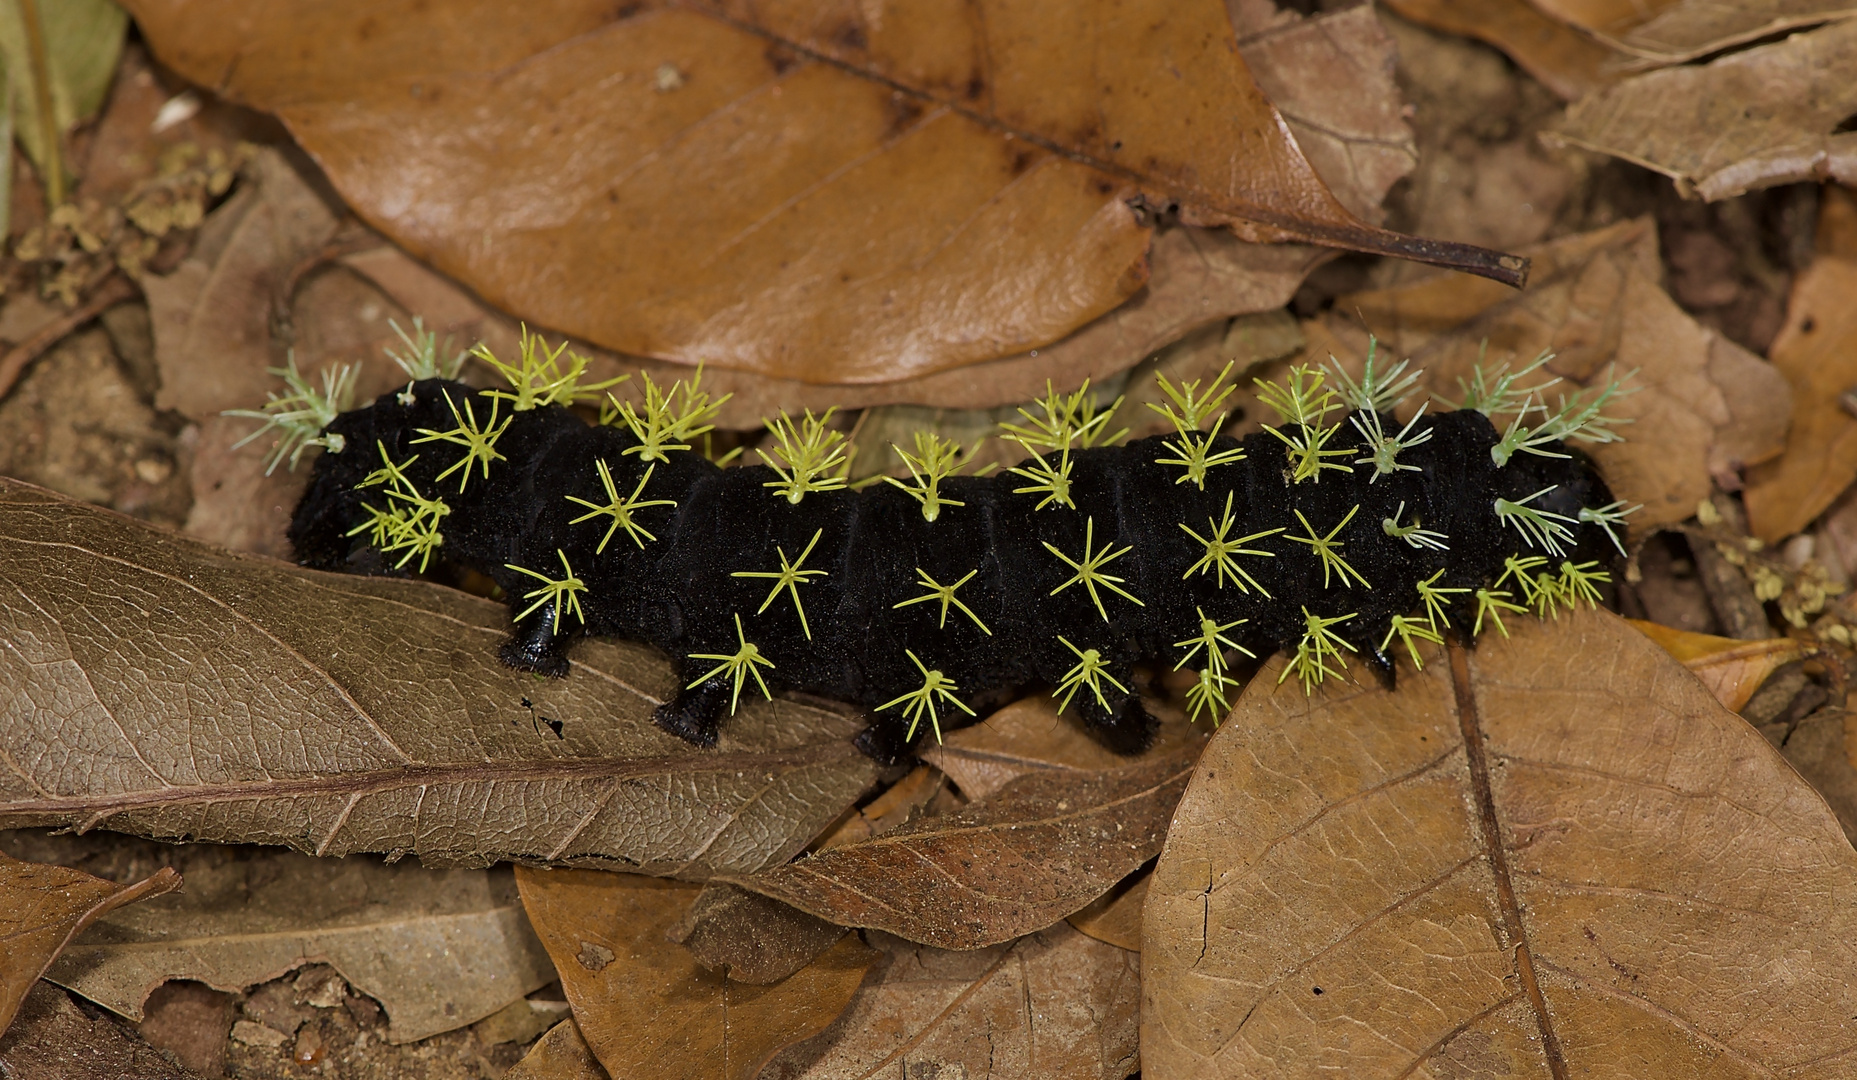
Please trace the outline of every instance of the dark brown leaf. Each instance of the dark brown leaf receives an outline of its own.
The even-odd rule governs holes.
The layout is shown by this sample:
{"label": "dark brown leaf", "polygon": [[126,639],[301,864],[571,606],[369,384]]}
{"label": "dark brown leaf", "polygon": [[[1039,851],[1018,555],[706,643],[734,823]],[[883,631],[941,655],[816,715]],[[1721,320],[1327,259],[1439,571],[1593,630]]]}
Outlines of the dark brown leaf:
{"label": "dark brown leaf", "polygon": [[670,931],[669,939],[685,946],[702,966],[738,982],[753,985],[774,985],[801,969],[838,942],[848,931],[769,897],[720,882],[711,882],[696,895],[682,921]]}
{"label": "dark brown leaf", "polygon": [[[979,723],[949,733],[939,744],[924,747],[919,756],[948,775],[970,800],[990,797],[1016,778],[1030,773],[1097,772],[1128,767],[1128,759],[1112,752],[1090,737],[1075,720],[1061,716],[1052,697],[1041,694],[1024,698],[993,713]],[[1192,725],[1178,710],[1149,701],[1150,712],[1157,714],[1162,726],[1150,754],[1160,757],[1197,754],[1211,734],[1211,728]]]}
{"label": "dark brown leaf", "polygon": [[125,886],[61,866],[27,863],[0,853],[0,1033],[4,1032],[35,982],[83,929],[110,910],[179,888],[182,878],[170,867],[144,880]]}
{"label": "dark brown leaf", "polygon": [[889,382],[1038,348],[1112,308],[1142,285],[1149,231],[1127,203],[1179,204],[1190,223],[1231,226],[1249,240],[1293,240],[1442,261],[1519,282],[1524,262],[1494,253],[1400,236],[1363,223],[1329,192],[1249,73],[1221,3],[1109,7],[1054,21],[1033,5],[1000,1],[972,20],[920,6],[867,15],[859,8],[678,4],[624,8],[586,1],[549,14],[481,2],[430,10],[355,2],[305,13],[218,0],[144,0],[131,6],[158,55],[184,74],[230,97],[277,113],[365,218],[502,309],[617,350],[815,382]]}
{"label": "dark brown leaf", "polygon": [[776,986],[747,986],[701,968],[689,952],[667,939],[701,886],[614,872],[517,868],[518,881],[529,915],[555,963],[585,1042],[614,1077],[658,1075],[692,1079],[747,1080],[778,1050],[827,1028],[847,1006],[877,955],[849,934],[818,959]]}
{"label": "dark brown leaf", "polygon": [[849,743],[860,723],[853,714],[784,700],[747,706],[714,752],[696,749],[654,727],[648,714],[675,686],[668,663],[642,645],[583,643],[569,677],[545,681],[504,668],[493,655],[508,622],[503,606],[426,583],[324,574],[221,551],[14,481],[0,480],[0,639],[10,644],[0,655],[0,743],[11,751],[0,774],[0,824],[101,827],[159,837],[282,844],[319,855],[372,851],[419,855],[428,865],[482,866],[505,858],[607,864],[700,878],[725,869],[747,874],[787,859],[842,813],[875,778],[876,766]]}
{"label": "dark brown leaf", "polygon": [[94,1006],[84,1006],[50,983],[38,982],[26,999],[12,1028],[0,1040],[0,1075],[32,1080],[194,1080],[191,1076],[150,1045],[135,1036]]}
{"label": "dark brown leaf", "polygon": [[977,949],[1048,927],[1086,904],[1157,853],[1199,747],[1194,746],[1135,765],[1099,772],[1041,772],[1019,777],[990,797],[950,814],[924,819],[869,841],[833,849],[753,876],[731,876],[732,881],[840,925],[872,927],[940,948]]}
{"label": "dark brown leaf", "polygon": [[1434,649],[1422,673],[1403,673],[1398,691],[1332,682],[1308,699],[1294,683],[1278,685],[1271,666],[1253,681],[1206,751],[1153,877],[1144,924],[1143,1074],[1161,1080],[1226,1076],[1849,1077],[1857,1063],[1857,914],[1841,899],[1857,887],[1857,856],[1827,806],[1764,740],[1657,646],[1607,611],[1511,623],[1512,638],[1485,637],[1473,651]]}

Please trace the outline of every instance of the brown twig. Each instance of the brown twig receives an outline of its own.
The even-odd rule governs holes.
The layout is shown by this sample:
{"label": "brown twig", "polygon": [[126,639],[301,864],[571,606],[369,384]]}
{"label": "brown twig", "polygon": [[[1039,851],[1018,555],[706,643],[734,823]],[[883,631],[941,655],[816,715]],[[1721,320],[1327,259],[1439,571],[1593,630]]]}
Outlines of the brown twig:
{"label": "brown twig", "polygon": [[129,278],[119,273],[106,278],[83,304],[68,314],[49,323],[0,357],[0,401],[4,401],[30,364],[53,345],[109,308],[139,295],[139,289]]}

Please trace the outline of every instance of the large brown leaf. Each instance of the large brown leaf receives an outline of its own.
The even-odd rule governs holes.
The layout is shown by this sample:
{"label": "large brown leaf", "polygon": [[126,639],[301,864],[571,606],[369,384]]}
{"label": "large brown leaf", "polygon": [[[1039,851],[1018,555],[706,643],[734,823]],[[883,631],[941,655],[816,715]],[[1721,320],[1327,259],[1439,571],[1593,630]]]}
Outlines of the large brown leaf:
{"label": "large brown leaf", "polygon": [[774,1052],[826,1029],[844,1010],[878,956],[851,934],[778,986],[747,986],[708,971],[667,935],[701,887],[635,875],[579,870],[533,870],[519,866],[516,877],[529,915],[555,963],[585,1042],[613,1077],[661,1075],[687,1080],[750,1080]]}
{"label": "large brown leaf", "polygon": [[1120,1080],[1140,1068],[1138,1044],[1139,954],[1089,938],[1062,923],[1035,934],[979,951],[956,952],[913,944],[880,932],[870,933],[872,945],[887,956],[880,975],[866,984],[834,1027],[777,1055],[762,1076],[793,1080],[867,1080],[893,1077],[980,1080]]}
{"label": "large brown leaf", "polygon": [[478,2],[253,7],[235,0],[142,0],[130,6],[159,56],[191,79],[280,116],[358,211],[409,249],[504,309],[615,350],[815,382],[888,382],[1038,348],[1115,306],[1142,285],[1149,229],[1128,201],[1179,206],[1189,222],[1231,226],[1247,239],[1299,241],[1435,260],[1520,282],[1525,262],[1479,249],[1403,237],[1361,222],[1325,186],[1249,73],[1221,3],[1097,5],[1057,14],[1024,0],[996,0],[966,15],[915,2],[882,7],[668,3],[623,7],[587,0],[548,11]]}
{"label": "large brown leaf", "polygon": [[1790,383],[1797,406],[1782,456],[1750,472],[1745,497],[1749,530],[1764,542],[1775,543],[1806,528],[1857,479],[1857,421],[1842,402],[1857,383],[1857,261],[1822,257],[1794,281],[1786,323],[1770,349],[1774,365]]}
{"label": "large brown leaf", "polygon": [[127,887],[65,867],[24,862],[0,853],[0,1033],[4,1033],[33,985],[76,935],[98,918],[116,908],[178,888],[182,878],[170,867]]}
{"label": "large brown leaf", "polygon": [[1179,811],[1149,891],[1144,930],[1143,1075],[1154,1077],[1261,1076],[1820,1077],[1857,1076],[1857,914],[1846,899],[1857,886],[1857,856],[1826,805],[1759,736],[1657,646],[1607,612],[1587,612],[1552,623],[1515,620],[1510,640],[1491,636],[1402,678],[1399,691],[1334,683],[1306,699],[1298,686],[1260,675],[1212,741]]}
{"label": "large brown leaf", "polygon": [[1846,119],[1857,111],[1857,20],[1848,20],[1709,62],[1642,74],[1576,102],[1551,140],[1618,157],[1672,177],[1681,192],[1712,201],[1779,184],[1831,179],[1857,184],[1857,133],[1842,130]]}
{"label": "large brown leaf", "polygon": [[840,814],[876,778],[875,766],[849,743],[860,724],[852,714],[783,700],[749,707],[727,728],[717,751],[698,750],[652,726],[648,713],[676,686],[668,662],[642,645],[583,643],[567,679],[542,680],[504,668],[493,655],[508,623],[504,606],[425,583],[331,575],[221,551],[17,482],[0,481],[0,747],[0,824],[100,827],[164,838],[281,844],[327,856],[367,850],[419,855],[428,865],[481,866],[503,859],[579,862],[702,878],[721,870],[747,874],[787,859]]}
{"label": "large brown leaf", "polygon": [[1020,776],[986,799],[949,814],[919,820],[868,841],[839,847],[748,877],[730,877],[732,881],[841,926],[871,927],[940,948],[978,949],[1045,928],[1086,905],[1159,851],[1169,819],[1200,749],[1196,743],[1145,762],[1114,770],[1043,772]]}
{"label": "large brown leaf", "polygon": [[[1358,373],[1372,332],[1379,336],[1381,350],[1409,357],[1424,371],[1423,385],[1445,400],[1458,401],[1476,363],[1524,365],[1546,350],[1555,354],[1538,383],[1556,375],[1566,380],[1548,395],[1601,384],[1616,373],[1639,391],[1611,402],[1606,413],[1635,421],[1619,429],[1623,442],[1587,446],[1616,496],[1645,507],[1629,521],[1634,529],[1686,520],[1719,476],[1729,484],[1738,468],[1774,457],[1784,444],[1791,395],[1784,378],[1763,360],[1691,319],[1660,287],[1657,236],[1651,221],[1639,220],[1556,240],[1534,250],[1538,273],[1526,291],[1518,295],[1455,275],[1431,275],[1402,287],[1342,296],[1330,314],[1308,325],[1307,361],[1319,362],[1334,354]],[[1416,397],[1406,404],[1408,414],[1421,403]]]}

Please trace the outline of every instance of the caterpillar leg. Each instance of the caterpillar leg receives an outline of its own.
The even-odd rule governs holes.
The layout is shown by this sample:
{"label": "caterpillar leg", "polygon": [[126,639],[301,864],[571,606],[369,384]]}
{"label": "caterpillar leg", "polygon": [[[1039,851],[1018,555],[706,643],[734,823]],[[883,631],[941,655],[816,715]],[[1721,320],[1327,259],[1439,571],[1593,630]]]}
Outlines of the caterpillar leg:
{"label": "caterpillar leg", "polygon": [[888,767],[904,763],[913,756],[912,740],[906,736],[907,726],[894,719],[880,715],[871,716],[870,724],[855,738],[854,743],[858,749],[881,765]]}
{"label": "caterpillar leg", "polygon": [[553,620],[544,614],[517,625],[510,638],[499,649],[499,658],[507,665],[518,670],[533,672],[555,678],[565,677],[570,669],[566,651],[574,636],[554,634]]}
{"label": "caterpillar leg", "polygon": [[1093,702],[1078,710],[1084,719],[1085,730],[1100,743],[1113,752],[1132,756],[1145,751],[1153,742],[1158,732],[1158,722],[1148,713],[1137,695],[1130,693],[1113,712],[1104,710]]}
{"label": "caterpillar leg", "polygon": [[707,680],[693,688],[681,690],[674,699],[659,706],[653,713],[653,721],[658,727],[695,745],[707,748],[716,745],[721,720],[730,703],[732,688],[730,681],[722,677]]}

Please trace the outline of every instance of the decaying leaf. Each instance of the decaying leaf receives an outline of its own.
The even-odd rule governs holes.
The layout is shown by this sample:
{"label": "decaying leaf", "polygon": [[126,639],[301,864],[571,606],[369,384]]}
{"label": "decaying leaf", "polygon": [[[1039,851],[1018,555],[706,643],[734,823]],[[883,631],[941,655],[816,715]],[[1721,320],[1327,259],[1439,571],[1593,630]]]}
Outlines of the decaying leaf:
{"label": "decaying leaf", "polygon": [[1725,708],[1738,712],[1773,672],[1783,665],[1800,659],[1812,650],[1805,643],[1788,637],[1750,641],[1680,630],[1652,622],[1632,619],[1627,621],[1648,637],[1697,676]]}
{"label": "decaying leaf", "polygon": [[32,986],[74,938],[97,919],[115,909],[179,888],[182,877],[170,867],[127,887],[65,867],[24,862],[0,853],[0,1033],[4,1033]]}
{"label": "decaying leaf", "polygon": [[380,1002],[389,1016],[388,1039],[407,1043],[474,1023],[554,979],[553,966],[526,921],[509,870],[428,870],[410,863],[389,866],[370,858],[325,860],[279,851],[252,860],[191,859],[186,866],[186,892],[108,915],[54,964],[46,977],[132,1020],[140,1020],[148,993],[168,979],[192,979],[224,991],[242,991],[312,962],[328,963],[355,987]]}
{"label": "decaying leaf", "polygon": [[965,1077],[969,1080],[1005,1080],[1022,1077],[1122,1079],[1140,1068],[1137,1040],[1140,955],[1084,936],[1061,922],[1040,933],[978,951],[950,951],[911,943],[881,932],[870,932],[871,942],[887,959],[880,976],[867,983],[838,1022],[825,1032],[778,1054],[765,1074],[791,1080],[867,1080],[872,1077]]}
{"label": "decaying leaf", "polygon": [[753,1078],[772,1054],[827,1027],[841,1014],[878,956],[849,934],[811,964],[775,986],[747,986],[706,970],[668,937],[701,886],[604,871],[518,869],[517,878],[530,918],[552,957],[586,1043],[611,1075],[618,1077],[657,1075],[724,1080]]}
{"label": "decaying leaf", "polygon": [[[1538,382],[1557,376],[1565,380],[1547,394],[1570,393],[1625,375],[1639,391],[1610,401],[1606,414],[1633,420],[1619,429],[1623,442],[1585,446],[1617,497],[1645,507],[1629,520],[1634,530],[1685,520],[1711,491],[1714,477],[1732,478],[1739,468],[1773,457],[1783,446],[1792,398],[1783,378],[1772,366],[1690,318],[1660,289],[1656,233],[1650,220],[1637,220],[1554,241],[1535,249],[1536,277],[1519,296],[1457,276],[1429,276],[1404,287],[1342,296],[1328,317],[1306,324],[1310,342],[1304,361],[1318,364],[1333,355],[1358,374],[1372,332],[1382,352],[1410,358],[1424,373],[1422,385],[1446,401],[1459,402],[1475,364],[1524,366],[1545,351],[1555,354]],[[1413,412],[1421,402],[1414,397],[1403,412]]]}
{"label": "decaying leaf", "polygon": [[1128,203],[1179,204],[1190,223],[1233,227],[1244,237],[1396,252],[1520,281],[1524,263],[1492,252],[1387,234],[1350,214],[1320,179],[1248,72],[1222,3],[1104,8],[1055,22],[1034,5],[1002,0],[970,20],[923,8],[883,13],[664,4],[623,9],[587,1],[549,14],[484,3],[441,13],[360,3],[318,8],[312,32],[295,12],[219,0],[146,0],[130,5],[158,55],[188,77],[281,117],[357,210],[410,250],[505,310],[616,350],[814,382],[888,382],[1039,348],[1115,306],[1142,285],[1149,230]]}
{"label": "decaying leaf", "polygon": [[1857,420],[1844,404],[1857,382],[1857,261],[1821,257],[1795,281],[1786,322],[1770,351],[1773,363],[1791,385],[1796,406],[1784,453],[1777,460],[1750,470],[1745,496],[1749,530],[1769,545],[1801,531],[1830,506],[1857,477]]}
{"label": "decaying leaf", "polygon": [[588,863],[700,878],[722,871],[748,874],[790,858],[873,782],[877,768],[849,742],[861,724],[851,712],[781,700],[747,706],[714,751],[699,750],[654,727],[648,714],[676,685],[668,663],[646,647],[616,642],[584,642],[568,678],[546,681],[504,668],[493,656],[508,623],[504,606],[426,583],[325,574],[225,552],[16,482],[0,480],[0,683],[13,691],[0,702],[0,744],[9,748],[8,770],[0,775],[0,824],[99,827],[163,838],[280,844],[323,856],[368,851],[418,855],[428,865],[482,866],[505,859]]}
{"label": "decaying leaf", "polygon": [[[1029,773],[1094,772],[1128,767],[1128,759],[1109,751],[1087,735],[1077,723],[1061,716],[1052,698],[1034,694],[993,713],[977,724],[948,733],[939,745],[925,746],[919,755],[951,778],[970,800],[992,796],[1012,780]],[[1195,726],[1176,710],[1151,702],[1150,709],[1161,721],[1160,733],[1150,753],[1157,757],[1196,754],[1210,735],[1210,728]]]}
{"label": "decaying leaf", "polygon": [[[94,115],[102,104],[121,54],[127,22],[126,12],[111,0],[25,0],[0,8],[0,53],[12,116],[12,128],[29,158],[44,173],[48,160],[62,162],[62,153],[46,157],[74,126]],[[49,192],[68,192],[63,175],[46,186]],[[41,102],[41,86],[49,92],[49,102]]]}
{"label": "decaying leaf", "polygon": [[987,798],[948,814],[921,820],[871,840],[833,849],[750,876],[731,875],[728,880],[839,925],[875,928],[940,948],[978,949],[1045,928],[1079,909],[1156,854],[1197,752],[1195,745],[1137,764],[1104,771],[1044,771],[1018,777]]}
{"label": "decaying leaf", "polygon": [[1619,54],[1590,37],[1546,15],[1528,0],[1385,0],[1388,7],[1405,18],[1445,32],[1476,38],[1500,49],[1525,70],[1564,99],[1572,100],[1615,79],[1610,69]]}
{"label": "decaying leaf", "polygon": [[194,1080],[192,1075],[111,1018],[103,1010],[87,1007],[50,983],[36,983],[20,1009],[16,1022],[0,1039],[0,1075],[38,1080]]}
{"label": "decaying leaf", "polygon": [[1544,12],[1591,33],[1620,50],[1656,64],[1676,64],[1787,31],[1857,14],[1857,9],[1847,0],[1740,0],[1726,4],[1710,0],[1528,0]]}
{"label": "decaying leaf", "polygon": [[1842,125],[1857,109],[1857,20],[1845,20],[1823,28],[1723,57],[1705,65],[1671,68],[1640,75],[1574,103],[1552,140],[1621,158],[1672,177],[1682,192],[1712,201],[1779,184],[1830,179],[1857,184],[1857,133],[1842,131]]}
{"label": "decaying leaf", "polygon": [[556,1025],[535,1044],[524,1058],[505,1075],[504,1080],[608,1080],[608,1075],[588,1046],[574,1021],[570,1018]]}
{"label": "decaying leaf", "polygon": [[1857,1066],[1857,917],[1841,898],[1857,886],[1857,856],[1826,805],[1759,736],[1652,642],[1607,612],[1588,612],[1546,623],[1531,620],[1402,676],[1398,691],[1333,683],[1310,698],[1266,673],[1254,680],[1207,750],[1154,875],[1144,920],[1143,1072],[1158,1079],[1216,1076],[1846,1076]]}

